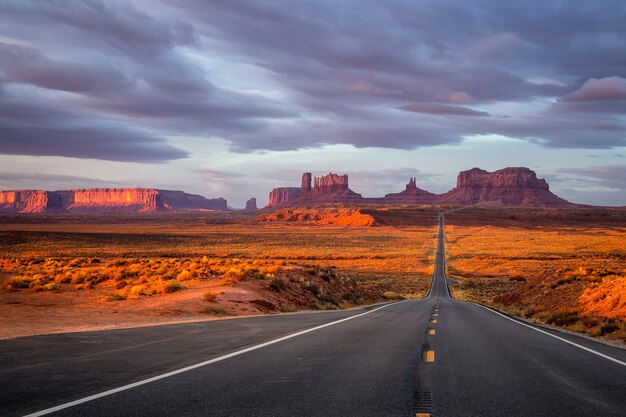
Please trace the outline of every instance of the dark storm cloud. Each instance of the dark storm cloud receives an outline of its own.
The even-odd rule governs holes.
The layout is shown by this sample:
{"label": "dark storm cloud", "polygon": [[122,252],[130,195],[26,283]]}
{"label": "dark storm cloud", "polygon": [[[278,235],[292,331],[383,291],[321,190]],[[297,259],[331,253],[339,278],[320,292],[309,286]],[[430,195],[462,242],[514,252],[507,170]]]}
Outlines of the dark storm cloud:
{"label": "dark storm cloud", "polygon": [[[626,35],[626,4],[622,1],[514,1],[480,0],[468,3],[450,0],[381,2],[361,0],[323,1],[186,0],[138,1],[97,0],[36,2],[16,1],[0,3],[0,84],[0,100],[19,95],[23,102],[37,102],[51,110],[63,109],[64,114],[79,114],[86,127],[91,119],[102,149],[112,143],[106,157],[143,160],[135,155],[169,149],[158,160],[185,156],[160,138],[167,135],[194,135],[225,138],[233,151],[292,150],[331,144],[408,149],[460,142],[467,135],[496,134],[511,136],[554,148],[608,148],[625,145],[622,116],[626,110],[626,54],[622,53]],[[80,156],[74,140],[63,140],[64,133],[76,138],[80,131],[71,116],[66,128],[62,119],[12,129],[21,146],[0,144],[0,152],[42,154],[44,147],[62,155]],[[257,88],[279,94],[251,94],[236,87],[244,73],[230,73],[232,66],[207,68],[190,58],[191,54],[261,69],[269,84]],[[519,113],[496,110],[500,102],[515,102],[527,108]],[[124,141],[125,134],[138,139]],[[129,148],[119,153],[122,142]],[[249,88],[251,80],[241,80]]]}
{"label": "dark storm cloud", "polygon": [[155,163],[187,157],[187,152],[172,146],[159,137],[117,124],[112,124],[105,120],[87,119],[79,114],[57,109],[45,104],[24,103],[20,100],[4,97],[0,102],[0,152],[4,154],[45,156],[67,156],[71,157],[134,162]]}

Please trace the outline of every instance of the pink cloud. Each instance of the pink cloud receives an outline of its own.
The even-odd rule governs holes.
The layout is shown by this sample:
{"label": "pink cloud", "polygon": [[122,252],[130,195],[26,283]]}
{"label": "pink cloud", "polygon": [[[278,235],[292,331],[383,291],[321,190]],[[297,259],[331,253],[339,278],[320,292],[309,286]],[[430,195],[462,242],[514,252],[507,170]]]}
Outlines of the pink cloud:
{"label": "pink cloud", "polygon": [[412,112],[419,113],[438,115],[470,116],[490,116],[489,112],[475,110],[467,107],[445,105],[433,103],[415,103],[400,107],[400,109]]}
{"label": "pink cloud", "polygon": [[580,89],[564,97],[562,101],[581,101],[604,100],[621,100],[626,99],[626,79],[617,76],[613,76],[599,79],[592,78],[585,82]]}

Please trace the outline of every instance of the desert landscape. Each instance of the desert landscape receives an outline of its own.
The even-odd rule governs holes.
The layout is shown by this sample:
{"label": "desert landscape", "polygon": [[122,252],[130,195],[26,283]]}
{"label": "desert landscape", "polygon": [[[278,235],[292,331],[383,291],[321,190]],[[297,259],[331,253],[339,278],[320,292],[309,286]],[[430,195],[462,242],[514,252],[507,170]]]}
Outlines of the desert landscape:
{"label": "desert landscape", "polygon": [[446,211],[447,266],[453,298],[491,305],[516,316],[622,342],[625,338],[626,212],[620,209],[464,207],[323,205],[315,207],[297,207],[260,212],[224,212],[102,215],[4,216],[0,225],[2,338],[30,334],[127,327],[238,316],[346,308],[389,300],[422,298],[428,289],[433,271],[437,214]]}
{"label": "desert landscape", "polygon": [[[551,194],[547,182],[527,168],[509,168],[490,173],[477,168],[459,173],[457,187],[440,196],[418,189],[415,178],[410,179],[404,191],[381,198],[363,198],[348,188],[348,175],[303,176],[301,187],[272,189],[267,207],[258,211],[255,200],[249,201],[245,210],[228,210],[225,199],[209,199],[180,192],[149,189],[103,189],[44,192],[29,190],[2,192],[4,216],[0,217],[0,308],[2,320],[0,337],[137,326],[249,315],[285,313],[303,310],[332,310],[392,300],[423,298],[428,290],[433,269],[438,213],[446,213],[447,265],[452,295],[457,299],[483,303],[523,318],[613,340],[626,341],[626,209],[574,205]],[[217,201],[221,210],[210,209]]]}
{"label": "desert landscape", "polygon": [[586,1],[384,1],[1,0],[0,5],[0,410],[2,417],[38,416],[333,417],[527,417],[626,416],[626,1]]}

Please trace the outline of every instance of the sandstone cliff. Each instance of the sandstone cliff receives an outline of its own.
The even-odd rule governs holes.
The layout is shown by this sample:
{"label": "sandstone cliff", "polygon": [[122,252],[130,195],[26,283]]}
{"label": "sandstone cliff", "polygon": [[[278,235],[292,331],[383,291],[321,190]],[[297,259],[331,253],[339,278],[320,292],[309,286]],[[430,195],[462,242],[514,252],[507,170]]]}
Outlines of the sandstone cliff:
{"label": "sandstone cliff", "polygon": [[457,179],[457,186],[447,193],[437,196],[435,202],[439,204],[466,205],[488,204],[512,206],[559,207],[573,205],[550,192],[547,182],[543,179],[538,179],[535,172],[527,168],[505,168],[491,173],[478,168],[460,172]]}
{"label": "sandstone cliff", "polygon": [[91,188],[87,189],[58,190],[54,192],[62,197],[63,205],[68,211],[93,212],[151,212],[164,210],[163,198],[156,189],[146,188]]}
{"label": "sandstone cliff", "polygon": [[207,199],[199,195],[188,194],[181,191],[161,190],[150,188],[91,188],[87,189],[59,190],[55,192],[36,190],[0,191],[0,212],[11,213],[34,213],[81,212],[107,213],[112,212],[153,212],[171,210],[227,210],[227,202],[224,198]]}
{"label": "sandstone cliff", "polygon": [[276,207],[285,205],[288,203],[290,204],[300,196],[300,188],[294,187],[278,187],[280,188],[275,188],[270,192],[269,197],[268,207]]}
{"label": "sandstone cliff", "polygon": [[353,192],[349,188],[347,175],[339,175],[331,173],[320,177],[312,177],[311,173],[304,173],[301,180],[301,184],[300,188],[292,187],[282,187],[273,189],[269,195],[269,202],[267,207],[282,207],[301,204],[315,204],[338,203],[343,204],[356,203],[360,203],[363,199],[361,195]]}
{"label": "sandstone cliff", "polygon": [[10,191],[0,191],[0,212],[5,213],[59,213],[65,211],[60,196],[51,192],[40,190],[12,190]]}

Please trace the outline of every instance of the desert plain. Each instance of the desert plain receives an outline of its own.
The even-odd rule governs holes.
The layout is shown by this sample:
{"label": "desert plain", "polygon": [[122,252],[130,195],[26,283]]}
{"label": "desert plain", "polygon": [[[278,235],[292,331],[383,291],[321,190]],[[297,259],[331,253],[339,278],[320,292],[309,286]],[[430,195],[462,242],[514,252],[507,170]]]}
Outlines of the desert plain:
{"label": "desert plain", "polygon": [[404,206],[391,207],[331,205],[313,208],[300,207],[267,213],[223,212],[120,214],[5,215],[0,218],[0,339],[28,335],[143,326],[186,321],[225,319],[244,315],[281,314],[304,310],[331,310],[393,300],[422,298],[428,290],[435,254],[438,212],[446,212],[447,269],[452,297],[492,306],[521,318],[619,342],[626,342],[626,210],[618,208],[570,208],[426,207]]}

